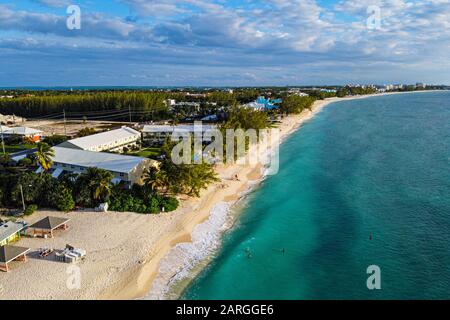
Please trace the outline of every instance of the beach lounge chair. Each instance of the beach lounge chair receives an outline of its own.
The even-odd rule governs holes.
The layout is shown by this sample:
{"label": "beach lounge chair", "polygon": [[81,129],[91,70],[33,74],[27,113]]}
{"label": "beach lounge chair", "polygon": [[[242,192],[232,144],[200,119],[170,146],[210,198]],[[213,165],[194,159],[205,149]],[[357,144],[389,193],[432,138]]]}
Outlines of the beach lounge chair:
{"label": "beach lounge chair", "polygon": [[62,253],[60,253],[56,252],[55,255],[55,259],[60,262],[65,262],[65,255]]}
{"label": "beach lounge chair", "polygon": [[52,253],[53,253],[54,250],[51,248],[42,248],[39,250],[39,254],[40,258],[44,258],[48,256]]}
{"label": "beach lounge chair", "polygon": [[72,246],[68,244],[67,244],[65,249],[62,252],[58,253],[58,252],[54,255],[56,255],[56,260],[61,262],[70,263],[74,263],[85,258],[86,254],[86,250],[82,249],[76,249]]}
{"label": "beach lounge chair", "polygon": [[71,252],[79,257],[79,259],[83,259],[86,255],[86,251],[82,249],[76,249]]}

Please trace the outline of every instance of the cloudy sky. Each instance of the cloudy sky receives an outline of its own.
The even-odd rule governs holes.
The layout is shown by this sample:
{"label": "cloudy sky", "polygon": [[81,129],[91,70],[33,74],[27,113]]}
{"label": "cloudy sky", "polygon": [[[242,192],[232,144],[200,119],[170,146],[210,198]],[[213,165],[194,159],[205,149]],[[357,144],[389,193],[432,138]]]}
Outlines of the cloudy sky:
{"label": "cloudy sky", "polygon": [[[67,86],[90,85],[177,86],[235,86],[323,84],[417,82],[450,84],[450,0],[255,0],[18,0],[10,1],[0,0],[0,86]],[[79,5],[81,28],[69,30],[67,20],[74,21],[66,11],[71,4]]]}

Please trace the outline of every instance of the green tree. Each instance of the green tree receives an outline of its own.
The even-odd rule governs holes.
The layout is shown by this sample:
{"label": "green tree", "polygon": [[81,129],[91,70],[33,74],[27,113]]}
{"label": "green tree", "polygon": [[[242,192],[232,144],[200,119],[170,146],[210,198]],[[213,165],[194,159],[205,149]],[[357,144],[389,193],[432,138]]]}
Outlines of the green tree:
{"label": "green tree", "polygon": [[147,169],[144,174],[144,182],[145,186],[149,188],[151,191],[155,191],[160,190],[167,186],[167,175],[162,171],[154,167],[150,167],[152,168]]}
{"label": "green tree", "polygon": [[5,170],[7,168],[11,166],[12,160],[10,154],[6,153],[8,154],[0,154],[0,170]]}
{"label": "green tree", "polygon": [[51,167],[53,163],[52,159],[55,155],[54,151],[48,143],[40,142],[42,143],[38,143],[36,149],[35,156],[43,171],[48,171]]}
{"label": "green tree", "polygon": [[38,175],[33,172],[25,172],[25,173],[12,176],[12,185],[10,198],[12,203],[15,205],[22,205],[22,199],[21,186],[22,188],[25,203],[39,203],[41,196],[42,176]]}
{"label": "green tree", "polygon": [[284,97],[281,106],[280,111],[287,114],[298,114],[302,112],[303,110],[307,109],[311,109],[312,106],[315,100],[315,98],[308,96],[289,95],[289,96]]}
{"label": "green tree", "polygon": [[190,163],[192,164],[173,164],[171,157],[171,151],[174,145],[173,142],[166,141],[161,149],[162,153],[162,159],[160,167],[160,174],[164,174],[163,184],[165,184],[164,188],[168,193],[176,194],[181,193],[193,196],[199,196],[201,189],[206,188],[209,184],[218,180],[217,176],[212,165],[204,162],[200,164]]}
{"label": "green tree", "polygon": [[61,184],[58,188],[54,194],[54,204],[53,204],[58,210],[66,212],[71,211],[75,206],[75,202],[73,198],[72,193],[68,188]]}
{"label": "green tree", "polygon": [[199,164],[193,164],[187,165],[187,178],[185,182],[185,187],[187,190],[187,194],[192,196],[196,196],[196,197],[200,196],[200,191],[206,188],[210,183],[218,181],[217,175],[214,170],[212,166],[206,163]]}
{"label": "green tree", "polygon": [[96,132],[97,131],[93,128],[85,127],[87,128],[80,129],[77,133],[77,137],[83,137],[95,134]]}
{"label": "green tree", "polygon": [[231,107],[227,114],[227,120],[222,126],[223,129],[241,129],[245,130],[250,129],[255,129],[255,130],[268,128],[270,126],[269,119],[267,112],[239,106],[240,105],[235,105]]}
{"label": "green tree", "polygon": [[88,203],[95,206],[100,202],[104,202],[108,199],[111,194],[111,180],[113,179],[113,175],[111,172],[101,169],[92,167],[94,168],[88,168],[85,173],[82,173],[78,178],[76,183],[77,187],[77,193],[79,197],[80,202],[84,203]]}
{"label": "green tree", "polygon": [[52,146],[54,146],[62,143],[68,140],[68,137],[64,135],[53,135],[45,138],[43,142],[44,142]]}

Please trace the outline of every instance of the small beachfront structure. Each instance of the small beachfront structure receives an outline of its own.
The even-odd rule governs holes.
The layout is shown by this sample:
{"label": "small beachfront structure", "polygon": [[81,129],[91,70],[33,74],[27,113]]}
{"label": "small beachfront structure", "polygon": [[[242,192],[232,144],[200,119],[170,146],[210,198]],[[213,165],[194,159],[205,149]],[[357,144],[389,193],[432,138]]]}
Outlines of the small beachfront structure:
{"label": "small beachfront structure", "polygon": [[66,230],[68,227],[68,223],[71,219],[55,217],[48,216],[48,217],[42,219],[31,225],[29,228],[33,230],[33,235],[35,236],[48,237],[53,238],[53,231],[60,229],[61,230]]}
{"label": "small beachfront structure", "polygon": [[43,137],[43,131],[38,130],[36,129],[25,127],[12,127],[7,130],[3,131],[3,136],[4,134],[5,138],[17,136],[30,141],[33,142],[40,142]]}
{"label": "small beachfront structure", "polygon": [[99,152],[104,151],[122,151],[124,147],[131,147],[136,145],[141,138],[141,133],[129,127],[124,126],[118,129],[103,132],[84,137],[73,139],[62,143],[57,147],[61,147],[74,149]]}
{"label": "small beachfront structure", "polygon": [[[195,130],[201,131],[203,138],[205,133],[205,132],[217,129],[217,126],[213,125],[179,125],[175,126],[169,125],[144,125],[142,131],[143,143],[150,145],[161,145],[169,137],[175,132],[177,131],[180,133],[187,132],[194,135]],[[210,138],[204,140],[210,141]]]}
{"label": "small beachfront structure", "polygon": [[129,156],[111,153],[97,152],[58,147],[53,147],[55,155],[53,158],[52,173],[53,177],[57,178],[63,173],[73,173],[77,174],[84,173],[89,167],[94,167],[106,170],[112,173],[114,177],[112,181],[114,183],[125,182],[126,185],[130,186],[135,183],[142,184],[143,175],[146,170],[159,164],[157,161],[141,157]]}
{"label": "small beachfront structure", "polygon": [[11,221],[0,221],[0,246],[2,246],[10,244],[19,240],[21,235],[22,230],[25,228],[25,224],[16,223]]}
{"label": "small beachfront structure", "polygon": [[0,271],[8,272],[9,270],[9,264],[13,261],[22,261],[26,262],[27,260],[26,253],[31,250],[29,248],[14,246],[7,245],[0,247]]}

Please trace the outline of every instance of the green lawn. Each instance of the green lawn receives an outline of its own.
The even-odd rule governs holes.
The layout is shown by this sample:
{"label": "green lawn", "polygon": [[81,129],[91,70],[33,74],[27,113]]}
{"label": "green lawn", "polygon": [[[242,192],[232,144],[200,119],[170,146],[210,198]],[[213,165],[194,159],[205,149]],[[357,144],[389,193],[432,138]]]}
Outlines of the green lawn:
{"label": "green lawn", "polygon": [[[14,153],[28,149],[31,149],[35,148],[35,145],[31,144],[25,144],[9,145],[5,144],[5,149],[6,153]],[[2,150],[1,149],[1,140],[0,142],[0,151],[4,151]]]}
{"label": "green lawn", "polygon": [[134,156],[144,157],[148,158],[149,157],[153,158],[160,155],[161,151],[161,149],[157,147],[148,147],[150,148],[141,149],[143,150],[139,151],[131,153],[127,153]]}

